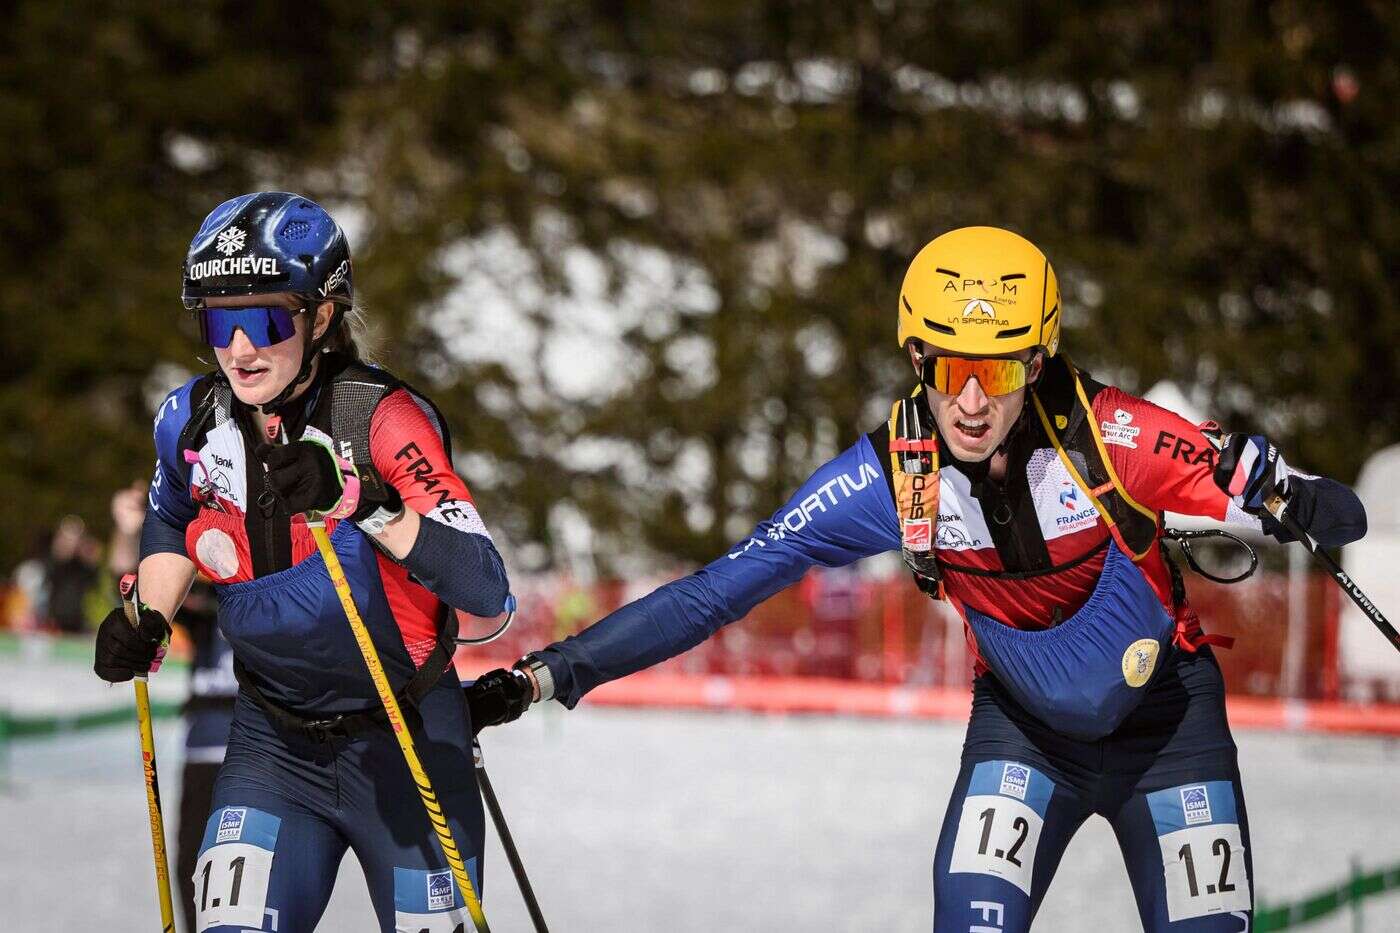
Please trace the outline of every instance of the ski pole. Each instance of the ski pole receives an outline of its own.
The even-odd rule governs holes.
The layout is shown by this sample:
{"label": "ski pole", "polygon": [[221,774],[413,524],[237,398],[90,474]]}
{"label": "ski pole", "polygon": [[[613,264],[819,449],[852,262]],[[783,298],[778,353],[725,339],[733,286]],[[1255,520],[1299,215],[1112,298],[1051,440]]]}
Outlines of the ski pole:
{"label": "ski pole", "polygon": [[[162,805],[159,789],[148,687],[148,674],[140,674],[133,677],[150,826],[158,897],[160,906],[162,933],[175,933],[175,923],[165,838]],[[135,574],[125,574],[118,585],[126,618],[134,626],[139,625],[139,618]]]}
{"label": "ski pole", "polygon": [[482,794],[513,872],[535,929],[536,933],[548,933],[548,929],[499,804],[484,766],[484,758],[479,742],[473,738],[473,755]]}
{"label": "ski pole", "polygon": [[[325,529],[324,521],[307,515],[307,521],[359,648],[387,717],[453,875],[462,893],[467,910],[478,933],[490,933],[479,897],[469,876],[445,814],[416,751],[416,747],[369,633],[359,614],[342,566]],[[274,416],[268,419],[266,430],[268,441],[276,442],[281,431],[280,417]]]}
{"label": "ski pole", "polygon": [[1400,635],[1379,609],[1330,555],[1323,550],[1286,510],[1287,502],[1276,493],[1265,499],[1265,509],[1314,556],[1337,584],[1385,637],[1396,650],[1400,652]]}
{"label": "ski pole", "polygon": [[[1264,499],[1264,509],[1304,546],[1337,584],[1398,652],[1400,649],[1400,635],[1379,609],[1330,555],[1328,555],[1287,511],[1287,500],[1275,491]],[[1219,430],[1204,431],[1209,442],[1218,450],[1223,449],[1225,437]]]}

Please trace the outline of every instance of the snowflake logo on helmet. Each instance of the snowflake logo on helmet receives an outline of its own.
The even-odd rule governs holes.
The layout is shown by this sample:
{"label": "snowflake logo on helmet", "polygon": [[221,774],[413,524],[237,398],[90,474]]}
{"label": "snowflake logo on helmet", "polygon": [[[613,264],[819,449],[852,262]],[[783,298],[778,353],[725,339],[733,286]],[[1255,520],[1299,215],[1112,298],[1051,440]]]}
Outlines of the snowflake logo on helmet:
{"label": "snowflake logo on helmet", "polygon": [[236,226],[230,226],[218,234],[215,250],[227,257],[243,249],[245,244],[246,234],[242,229]]}

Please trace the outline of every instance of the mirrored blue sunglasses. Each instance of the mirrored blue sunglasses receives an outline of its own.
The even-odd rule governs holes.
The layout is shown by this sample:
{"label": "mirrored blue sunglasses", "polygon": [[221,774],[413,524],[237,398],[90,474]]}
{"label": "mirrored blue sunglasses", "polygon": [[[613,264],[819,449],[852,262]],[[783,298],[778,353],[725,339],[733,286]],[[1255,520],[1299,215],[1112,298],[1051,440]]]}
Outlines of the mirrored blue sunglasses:
{"label": "mirrored blue sunglasses", "polygon": [[242,329],[254,347],[263,348],[285,341],[295,334],[294,318],[305,309],[290,310],[280,306],[258,306],[254,307],[234,307],[204,308],[199,311],[201,338],[212,347],[226,348],[230,345],[235,329]]}

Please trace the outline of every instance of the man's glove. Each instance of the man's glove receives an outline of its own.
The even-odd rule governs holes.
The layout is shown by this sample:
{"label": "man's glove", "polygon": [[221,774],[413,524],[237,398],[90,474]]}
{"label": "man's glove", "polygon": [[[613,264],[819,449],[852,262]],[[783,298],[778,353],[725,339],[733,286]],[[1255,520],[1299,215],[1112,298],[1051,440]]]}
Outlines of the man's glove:
{"label": "man's glove", "polygon": [[162,656],[170,635],[171,629],[163,614],[157,610],[143,606],[139,609],[138,624],[134,626],[127,620],[124,609],[118,608],[111,611],[98,628],[96,639],[94,671],[102,679],[112,683],[128,681],[135,676],[148,674],[154,662]]}
{"label": "man's glove", "polygon": [[534,700],[535,687],[528,676],[521,670],[495,669],[483,675],[464,690],[474,736],[484,727],[503,724],[516,720],[527,710]]}
{"label": "man's glove", "polygon": [[1264,436],[1233,433],[1219,437],[1219,449],[1213,477],[1217,486],[1230,496],[1235,505],[1249,514],[1259,517],[1266,514],[1265,502],[1276,495],[1287,500],[1289,492],[1289,470],[1274,444]]}
{"label": "man's glove", "polygon": [[[268,488],[291,514],[312,512],[333,517],[346,517],[356,522],[366,519],[382,508],[392,514],[402,510],[402,501],[396,489],[388,483],[355,483],[357,498],[352,512],[338,516],[334,514],[340,509],[346,489],[345,473],[328,447],[318,441],[303,440],[282,445],[260,444],[254,453],[267,469],[266,477]],[[346,469],[354,470],[347,464]]]}

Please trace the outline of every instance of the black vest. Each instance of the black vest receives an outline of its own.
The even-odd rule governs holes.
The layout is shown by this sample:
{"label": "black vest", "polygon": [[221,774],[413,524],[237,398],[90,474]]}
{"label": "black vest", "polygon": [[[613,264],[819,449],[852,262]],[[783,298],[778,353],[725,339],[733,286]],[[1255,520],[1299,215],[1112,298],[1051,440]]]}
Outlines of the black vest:
{"label": "black vest", "polygon": [[[975,477],[977,465],[972,466],[974,495],[980,487],[994,501],[990,511],[982,494],[977,497],[986,512],[1006,510],[1007,520],[987,522],[1005,571],[991,571],[955,565],[934,557],[938,503],[939,437],[922,386],[895,403],[886,426],[870,436],[874,444],[887,447],[886,475],[905,536],[904,557],[921,589],[936,599],[942,596],[940,567],[995,578],[1024,578],[1068,569],[1103,549],[1102,543],[1065,563],[1051,566],[1029,494],[1020,494],[1027,485],[1023,462],[1036,448],[1052,447],[1077,485],[1087,493],[1095,510],[1108,526],[1112,536],[1136,562],[1148,554],[1158,538],[1157,513],[1133,500],[1114,470],[1092,411],[1092,400],[1105,386],[1080,373],[1066,357],[1049,358],[1018,422],[1004,444],[1013,464],[1006,483],[1007,496]],[[927,552],[910,548],[910,521],[930,520],[932,526],[918,531],[930,541]]]}
{"label": "black vest", "polygon": [[[363,486],[381,493],[386,482],[374,467],[369,442],[370,421],[381,399],[398,388],[408,389],[440,434],[451,465],[451,441],[446,421],[431,401],[388,372],[338,355],[329,354],[322,356],[322,371],[305,393],[309,395],[295,423],[290,416],[283,420],[291,436],[299,436],[307,425],[332,437],[337,454],[354,464]],[[291,567],[290,517],[266,487],[265,474],[253,451],[262,441],[252,422],[251,410],[237,401],[226,377],[217,370],[200,377],[191,390],[192,415],[179,436],[178,450],[199,449],[207,432],[233,419],[242,434],[245,452],[244,464],[248,501],[245,522],[255,578]]]}

